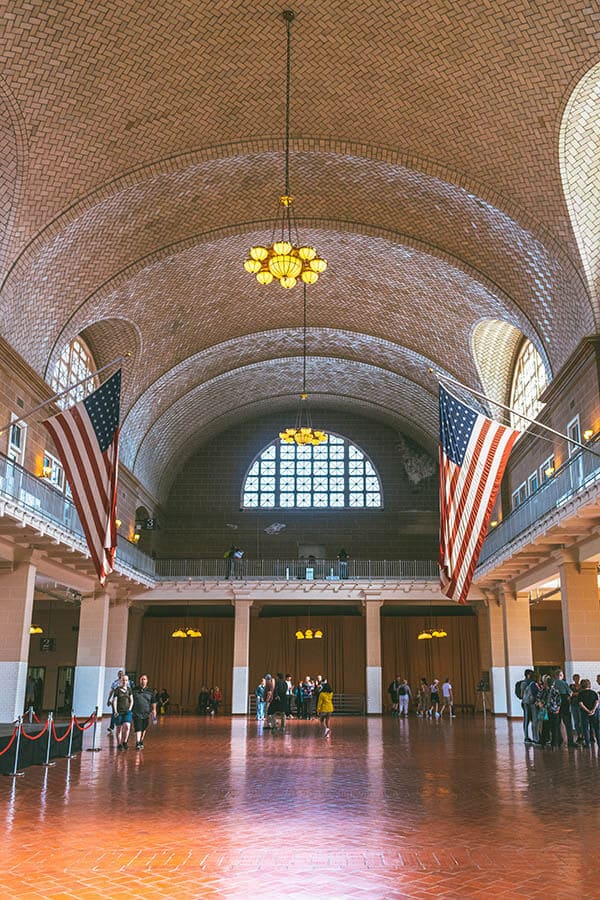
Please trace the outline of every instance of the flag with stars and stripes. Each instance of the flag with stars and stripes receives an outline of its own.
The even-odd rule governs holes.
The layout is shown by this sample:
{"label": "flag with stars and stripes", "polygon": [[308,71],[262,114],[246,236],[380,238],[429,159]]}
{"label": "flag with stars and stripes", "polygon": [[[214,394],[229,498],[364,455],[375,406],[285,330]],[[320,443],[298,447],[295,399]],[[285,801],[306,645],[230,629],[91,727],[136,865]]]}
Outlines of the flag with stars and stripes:
{"label": "flag with stars and stripes", "polygon": [[440,385],[439,390],[440,422],[440,577],[442,592],[450,598],[465,603],[499,489],[503,473],[512,448],[519,434],[516,430],[500,424],[473,410]]}
{"label": "flag with stars and stripes", "polygon": [[116,547],[116,509],[121,373],[120,369],[99,388],[79,403],[43,422],[54,442],[68,481],[99,581],[103,586],[107,576],[112,572]]}

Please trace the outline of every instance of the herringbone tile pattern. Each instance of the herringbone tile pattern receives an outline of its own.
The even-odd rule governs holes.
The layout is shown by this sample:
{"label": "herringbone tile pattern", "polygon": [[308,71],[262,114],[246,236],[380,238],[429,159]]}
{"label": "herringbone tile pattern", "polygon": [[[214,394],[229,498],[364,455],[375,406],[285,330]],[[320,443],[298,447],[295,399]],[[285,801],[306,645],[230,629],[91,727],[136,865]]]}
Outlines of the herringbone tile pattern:
{"label": "herringbone tile pattern", "polygon": [[[254,720],[169,719],[149,734],[144,752],[117,753],[106,738],[102,754],[85,754],[69,765],[63,761],[47,772],[32,768],[18,783],[2,782],[1,818],[5,836],[0,871],[2,897],[36,900],[86,898],[324,897],[329,898],[535,897],[570,898],[600,895],[586,865],[586,852],[595,853],[598,813],[593,802],[599,770],[596,752],[541,751],[522,745],[520,724],[466,718],[441,722],[335,719],[333,737],[325,742],[316,723],[291,722],[285,736],[264,733]],[[539,860],[559,846],[561,864],[541,870]]]}

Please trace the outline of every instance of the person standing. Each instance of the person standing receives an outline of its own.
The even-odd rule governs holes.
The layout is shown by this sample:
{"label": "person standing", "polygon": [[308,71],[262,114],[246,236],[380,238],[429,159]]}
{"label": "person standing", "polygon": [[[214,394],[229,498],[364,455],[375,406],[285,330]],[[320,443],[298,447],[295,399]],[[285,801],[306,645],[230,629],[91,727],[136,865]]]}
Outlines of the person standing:
{"label": "person standing", "polygon": [[440,712],[440,716],[443,716],[444,710],[448,707],[450,718],[455,718],[453,711],[453,689],[448,676],[442,686],[442,694],[443,704]]}
{"label": "person standing", "polygon": [[165,715],[166,713],[167,707],[170,701],[170,696],[166,688],[163,688],[160,692],[158,696],[159,708],[159,715]]}
{"label": "person standing", "polygon": [[570,703],[571,708],[572,724],[576,737],[576,742],[580,744],[583,742],[583,737],[581,721],[582,715],[582,711],[579,705],[579,700],[578,696],[581,689],[581,680],[579,674],[573,674],[573,680],[569,687],[571,692]]}
{"label": "person standing", "polygon": [[338,553],[337,557],[338,561],[339,576],[342,581],[348,578],[348,562],[350,558],[345,548],[341,548]]}
{"label": "person standing", "polygon": [[[565,680],[563,671],[557,668],[555,671],[554,685],[560,697],[560,721],[564,726],[566,732],[567,742],[569,747],[576,747],[573,737],[573,729],[572,725],[570,700],[571,692],[568,684]],[[563,742],[562,735],[560,732],[560,722],[559,724],[559,747]]]}
{"label": "person standing", "polygon": [[398,717],[404,716],[408,718],[408,712],[411,695],[411,689],[407,680],[408,679],[400,679],[400,682],[398,686]]}
{"label": "person standing", "polygon": [[118,669],[117,678],[112,681],[107,700],[107,704],[111,709],[111,720],[108,729],[109,734],[113,733],[115,726],[115,715],[113,709],[113,700],[114,694],[120,684],[121,678],[124,673],[124,669]]}
{"label": "person standing", "polygon": [[597,744],[600,748],[599,703],[598,693],[591,689],[591,684],[588,678],[581,681],[581,689],[579,693],[579,704],[582,715],[582,727],[584,743],[585,747],[590,747],[590,729],[595,737]]}
{"label": "person standing", "polygon": [[422,677],[419,685],[417,699],[418,700],[417,707],[417,716],[423,717],[427,716],[430,705],[430,688],[426,678]]}
{"label": "person standing", "polygon": [[[272,733],[276,733],[279,730],[282,734],[285,730],[286,716],[285,712],[286,704],[286,696],[287,686],[282,673],[278,673],[275,682],[267,712]],[[278,729],[277,722],[278,717],[280,720],[280,725]]]}
{"label": "person standing", "polygon": [[399,687],[401,680],[400,676],[396,676],[393,681],[389,684],[388,689],[388,694],[389,694],[392,706],[392,716],[398,716],[398,693]]}
{"label": "person standing", "polygon": [[[539,737],[538,730],[537,701],[539,693],[534,671],[527,668],[524,672],[524,678],[518,681],[515,686],[515,694],[521,701],[521,705],[523,712],[523,719],[524,743],[537,742]],[[529,736],[530,726],[531,728],[531,739]]]}
{"label": "person standing", "polygon": [[233,567],[234,555],[237,549],[233,543],[230,548],[225,552],[224,557],[226,561],[226,570],[225,579],[230,579],[233,571]]}
{"label": "person standing", "polygon": [[331,733],[331,716],[334,712],[333,695],[333,689],[326,680],[323,684],[317,700],[317,714],[324,729],[324,737],[328,737]]}
{"label": "person standing", "polygon": [[302,685],[302,719],[311,719],[312,715],[312,701],[314,690],[314,686],[309,675],[307,675]]}
{"label": "person standing", "polygon": [[265,689],[266,681],[263,676],[255,689],[256,707],[256,721],[263,721],[265,717]]}
{"label": "person standing", "polygon": [[114,691],[112,700],[113,710],[115,717],[116,735],[118,743],[117,750],[127,750],[132,718],[133,696],[127,675],[122,673],[118,687]]}
{"label": "person standing", "polygon": [[221,690],[218,686],[214,686],[210,692],[210,715],[214,715],[218,714],[219,707],[222,701],[222,694]]}
{"label": "person standing", "polygon": [[439,679],[434,678],[430,688],[430,707],[427,715],[430,717],[440,718],[439,707],[440,696],[439,695]]}
{"label": "person standing", "polygon": [[155,691],[148,687],[148,679],[147,675],[141,675],[138,684],[133,690],[133,702],[132,706],[133,720],[133,724],[136,740],[136,750],[144,750],[144,739],[148,726],[151,715],[154,723],[157,721],[157,697]]}

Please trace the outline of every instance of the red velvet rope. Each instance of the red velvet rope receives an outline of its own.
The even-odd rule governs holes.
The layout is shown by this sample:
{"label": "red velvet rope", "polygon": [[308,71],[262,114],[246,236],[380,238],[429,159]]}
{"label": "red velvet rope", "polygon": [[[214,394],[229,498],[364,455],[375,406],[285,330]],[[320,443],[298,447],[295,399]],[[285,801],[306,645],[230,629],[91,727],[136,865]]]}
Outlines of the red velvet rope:
{"label": "red velvet rope", "polygon": [[65,740],[69,735],[73,728],[73,719],[72,719],[68,728],[65,733],[62,737],[58,737],[55,726],[54,719],[52,722],[52,733],[54,738],[56,742],[61,742]]}
{"label": "red velvet rope", "polygon": [[86,730],[93,726],[93,725],[96,720],[96,713],[94,712],[81,726],[76,718],[74,720],[75,724],[80,731]]}
{"label": "red velvet rope", "polygon": [[24,729],[23,725],[21,725],[21,732],[23,736],[29,740],[34,741],[38,740],[45,734],[48,729],[48,721],[46,721],[44,727],[38,734],[34,736],[28,735]]}
{"label": "red velvet rope", "polygon": [[38,724],[41,724],[41,721],[35,712],[35,710],[32,714],[32,717],[34,721]]}
{"label": "red velvet rope", "polygon": [[0,751],[0,756],[4,755],[10,748],[15,741],[19,726],[15,726],[10,741],[4,749]]}

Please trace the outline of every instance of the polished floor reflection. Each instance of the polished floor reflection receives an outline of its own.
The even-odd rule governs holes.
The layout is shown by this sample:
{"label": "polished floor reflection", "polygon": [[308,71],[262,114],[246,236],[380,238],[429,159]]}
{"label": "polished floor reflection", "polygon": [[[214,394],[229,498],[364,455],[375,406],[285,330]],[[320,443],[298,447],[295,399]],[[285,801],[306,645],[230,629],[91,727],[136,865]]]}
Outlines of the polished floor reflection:
{"label": "polished floor reflection", "polygon": [[291,722],[285,735],[272,735],[252,719],[166,718],[148,734],[145,751],[118,753],[111,737],[102,736],[102,753],[85,753],[70,762],[61,759],[52,769],[30,768],[24,778],[0,780],[0,819],[4,836],[0,866],[0,891],[3,898],[194,898],[213,897],[298,898],[563,897],[600,896],[594,862],[597,856],[599,760],[595,750],[539,750],[523,744],[520,723],[464,718],[442,721],[337,718],[330,739],[324,739],[316,722]]}

